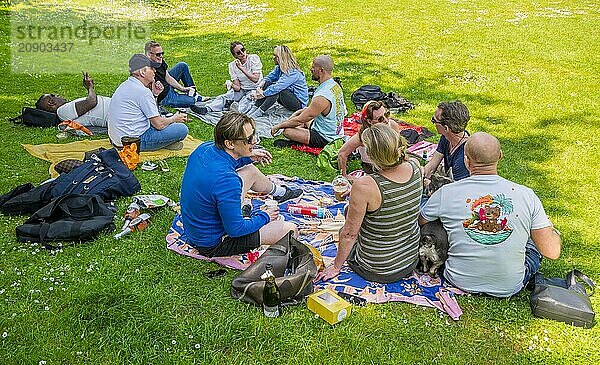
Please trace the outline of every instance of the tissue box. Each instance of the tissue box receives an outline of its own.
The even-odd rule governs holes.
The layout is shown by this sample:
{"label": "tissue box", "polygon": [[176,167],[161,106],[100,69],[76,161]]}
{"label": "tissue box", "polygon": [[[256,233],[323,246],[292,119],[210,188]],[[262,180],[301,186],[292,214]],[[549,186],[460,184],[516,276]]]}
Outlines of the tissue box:
{"label": "tissue box", "polygon": [[308,296],[307,303],[308,308],[330,324],[333,325],[341,321],[351,314],[351,304],[340,297],[333,291],[329,289],[323,289]]}

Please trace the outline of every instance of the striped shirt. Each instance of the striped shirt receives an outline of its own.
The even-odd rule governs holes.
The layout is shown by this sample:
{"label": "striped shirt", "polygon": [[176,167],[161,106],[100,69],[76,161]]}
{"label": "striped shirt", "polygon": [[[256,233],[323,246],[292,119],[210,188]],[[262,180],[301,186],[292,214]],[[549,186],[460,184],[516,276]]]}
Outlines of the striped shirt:
{"label": "striped shirt", "polygon": [[413,171],[411,178],[406,183],[398,183],[390,180],[376,172],[370,175],[377,183],[382,196],[381,206],[375,211],[366,213],[361,226],[352,262],[360,267],[360,271],[369,273],[380,280],[366,279],[381,282],[391,282],[396,281],[409,274],[413,270],[418,259],[418,248],[420,237],[418,222],[419,207],[422,191],[422,181],[421,170],[414,162],[410,161]]}

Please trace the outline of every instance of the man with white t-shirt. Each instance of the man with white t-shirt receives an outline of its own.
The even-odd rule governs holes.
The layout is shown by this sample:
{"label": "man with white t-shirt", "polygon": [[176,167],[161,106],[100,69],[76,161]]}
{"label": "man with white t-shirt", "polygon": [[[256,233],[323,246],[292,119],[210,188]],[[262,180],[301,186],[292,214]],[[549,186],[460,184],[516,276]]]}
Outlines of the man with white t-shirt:
{"label": "man with white t-shirt", "polygon": [[213,112],[226,110],[228,105],[234,102],[238,102],[245,96],[252,91],[257,89],[258,83],[262,78],[262,63],[259,56],[255,54],[248,54],[244,46],[241,42],[235,41],[230,44],[230,51],[235,60],[229,63],[228,68],[230,79],[226,81],[225,86],[228,90],[228,92],[215,98],[212,102],[204,106],[200,107],[194,105],[189,108],[198,114],[203,115],[209,112]]}
{"label": "man with white t-shirt", "polygon": [[443,186],[432,195],[422,209],[419,221],[420,225],[440,219],[448,235],[449,244],[448,257],[445,264],[444,277],[453,285],[465,291],[473,293],[483,293],[498,297],[509,297],[519,292],[528,282],[540,267],[542,256],[552,259],[558,258],[561,250],[561,239],[546,214],[540,200],[531,189],[500,177],[497,173],[497,165],[502,156],[499,140],[489,134],[482,132],[473,133],[465,145],[465,164],[471,176]]}
{"label": "man with white t-shirt", "polygon": [[70,120],[74,121],[86,127],[92,127],[107,128],[109,116],[109,106],[111,98],[103,96],[96,95],[94,88],[94,81],[86,71],[83,75],[83,86],[88,92],[87,97],[83,97],[72,101],[68,101],[60,96],[53,94],[45,94],[40,97],[36,103],[36,108],[57,114],[61,121]]}
{"label": "man with white t-shirt", "polygon": [[188,135],[188,128],[183,122],[187,121],[187,114],[177,113],[167,118],[159,114],[156,97],[164,88],[163,84],[155,80],[155,68],[161,66],[142,54],[134,54],[129,61],[129,67],[130,77],[118,87],[112,97],[109,110],[110,116],[108,127],[108,133],[112,144],[118,147],[122,146],[122,137],[137,137],[141,140],[140,151],[151,151],[163,148],[174,150],[180,150],[183,146],[182,140]]}

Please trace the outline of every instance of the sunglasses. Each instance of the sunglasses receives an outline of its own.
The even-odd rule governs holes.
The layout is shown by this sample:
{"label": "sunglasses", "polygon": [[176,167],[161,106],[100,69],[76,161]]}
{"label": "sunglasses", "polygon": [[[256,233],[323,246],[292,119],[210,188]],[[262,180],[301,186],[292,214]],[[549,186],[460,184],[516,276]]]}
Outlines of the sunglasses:
{"label": "sunglasses", "polygon": [[152,52],[150,53],[158,57],[162,57],[164,56],[164,52],[161,52],[155,53]]}
{"label": "sunglasses", "polygon": [[255,132],[246,138],[244,138],[234,139],[237,140],[244,141],[244,144],[249,145],[247,144],[252,144],[256,143],[256,134]]}
{"label": "sunglasses", "polygon": [[235,54],[239,56],[240,55],[241,55],[246,52],[246,51],[245,47],[242,47],[241,49],[235,52]]}
{"label": "sunglasses", "polygon": [[436,118],[435,120],[435,116],[432,116],[431,122],[435,125],[435,124],[439,124],[443,126],[447,125],[446,124],[442,122],[437,120]]}
{"label": "sunglasses", "polygon": [[377,123],[386,123],[388,119],[387,118],[386,116],[380,116],[379,118],[375,119],[371,119],[371,122],[372,124]]}

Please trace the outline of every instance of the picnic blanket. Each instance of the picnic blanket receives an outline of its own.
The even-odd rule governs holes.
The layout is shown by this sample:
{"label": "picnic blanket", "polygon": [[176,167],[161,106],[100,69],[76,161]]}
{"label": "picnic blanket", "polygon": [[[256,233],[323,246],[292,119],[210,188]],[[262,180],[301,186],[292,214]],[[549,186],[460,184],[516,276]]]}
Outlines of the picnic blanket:
{"label": "picnic blanket", "polygon": [[[338,277],[326,282],[322,281],[315,283],[315,289],[328,288],[359,296],[366,299],[370,303],[379,303],[399,301],[436,308],[446,313],[456,321],[461,317],[462,311],[455,298],[455,294],[463,294],[460,290],[446,285],[441,278],[433,278],[415,273],[408,277],[391,284],[382,284],[371,282],[365,280],[345,265]],[[298,224],[300,234],[298,238],[301,242],[311,245],[320,251],[327,266],[332,263],[337,252],[337,245],[339,238],[337,230],[328,229],[319,219],[294,215],[286,212],[288,203],[280,204],[280,214],[287,220]],[[251,258],[260,254],[266,250],[264,246],[247,254],[216,258],[208,258],[200,255],[194,247],[186,243],[187,239],[181,218],[178,214],[174,219],[166,238],[167,248],[175,252],[201,260],[210,261],[229,268],[240,270],[246,269],[251,263]],[[315,204],[321,197],[328,197],[333,198],[333,189],[330,183],[311,181],[295,177],[291,178],[280,175],[272,175],[268,177],[276,183],[284,184],[294,188],[300,188],[305,192],[297,202],[304,204]],[[333,216],[339,218],[343,211],[346,202],[332,204],[328,209]],[[253,209],[258,209],[263,203],[265,197],[251,193]]]}
{"label": "picnic blanket", "polygon": [[[265,115],[261,117],[253,118],[255,121],[255,125],[256,133],[259,138],[274,138],[271,134],[271,128],[282,121],[288,119],[291,115],[293,113],[278,103],[275,103],[272,107],[267,110]],[[197,114],[190,109],[186,107],[185,112],[196,117],[197,118],[206,123],[215,126],[225,112],[210,112],[204,115]],[[196,104],[199,106],[203,106],[207,104],[207,102],[201,102]]]}
{"label": "picnic blanket", "polygon": [[[54,165],[59,162],[68,159],[73,159],[82,160],[84,156],[85,152],[102,147],[108,149],[113,147],[108,139],[100,139],[96,140],[84,140],[72,142],[64,144],[42,144],[38,145],[22,144],[26,151],[35,157],[48,161],[52,163],[48,171],[53,178],[59,175],[54,169]],[[159,160],[171,157],[184,157],[190,155],[202,141],[194,138],[189,135],[183,140],[184,147],[180,150],[174,151],[163,149],[155,151],[148,151],[140,153],[140,161],[146,161]]]}

